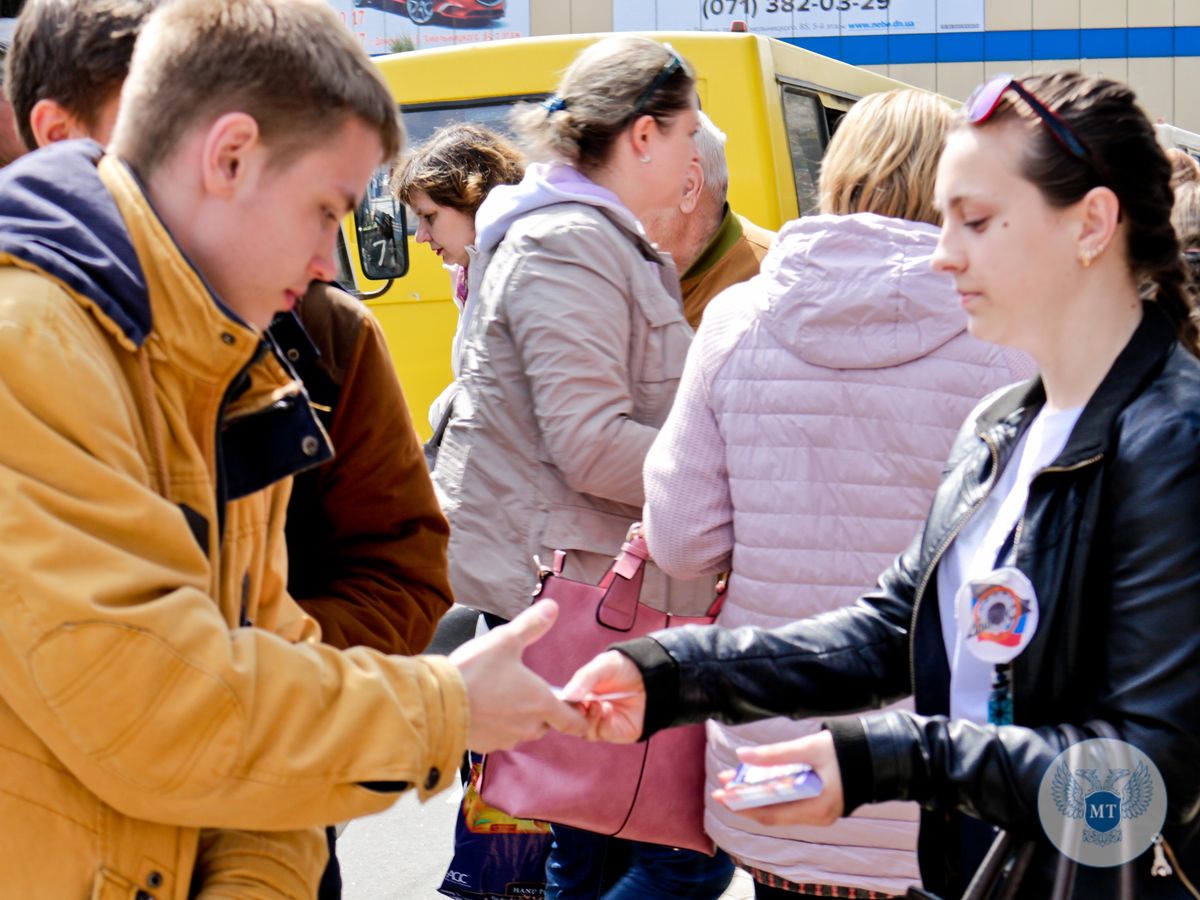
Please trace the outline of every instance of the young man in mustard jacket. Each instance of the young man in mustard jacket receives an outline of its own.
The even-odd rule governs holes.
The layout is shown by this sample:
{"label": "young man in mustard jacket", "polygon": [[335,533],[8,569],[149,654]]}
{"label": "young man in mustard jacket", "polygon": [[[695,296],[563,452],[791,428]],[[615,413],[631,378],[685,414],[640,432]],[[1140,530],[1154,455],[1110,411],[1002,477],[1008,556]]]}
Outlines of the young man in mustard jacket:
{"label": "young man in mustard jacket", "polygon": [[318,629],[285,592],[283,526],[290,475],[329,458],[329,445],[298,384],[262,336],[273,315],[294,305],[313,280],[333,277],[333,243],[340,218],[357,203],[373,169],[397,151],[401,138],[393,100],[359,47],[323,0],[171,0],[150,16],[138,44],[108,154],[92,141],[67,141],[28,155],[0,173],[0,592],[0,823],[0,883],[15,896],[312,896],[326,857],[320,825],[381,810],[411,785],[427,796],[450,783],[465,744],[485,750],[532,738],[551,726],[578,731],[580,719],[519,663],[521,648],[547,629],[554,613],[544,605],[446,659],[389,657],[365,648],[340,652],[317,641]]}
{"label": "young man in mustard jacket", "polygon": [[[363,645],[388,653],[413,655],[427,648],[440,618],[452,604],[447,561],[448,527],[435,496],[425,459],[380,327],[365,304],[331,284],[315,280],[294,311],[278,316],[269,333],[300,379],[335,449],[335,459],[298,475],[293,484],[287,523],[288,591],[321,626],[322,641],[341,648]],[[86,137],[106,145],[111,138],[137,35],[159,0],[25,0],[16,26],[6,63],[7,85],[20,138],[10,158],[58,141]],[[0,128],[0,163],[10,161]]]}

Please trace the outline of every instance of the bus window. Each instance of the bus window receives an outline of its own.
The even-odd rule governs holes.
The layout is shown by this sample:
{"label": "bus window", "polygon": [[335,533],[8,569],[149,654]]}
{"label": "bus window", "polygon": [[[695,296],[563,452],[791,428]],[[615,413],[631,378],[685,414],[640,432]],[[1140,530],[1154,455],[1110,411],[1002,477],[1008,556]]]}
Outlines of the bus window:
{"label": "bus window", "polygon": [[827,129],[822,105],[817,97],[787,85],[781,85],[785,123],[795,182],[798,208],[801,215],[814,213],[818,206],[819,196],[817,187],[820,163],[827,137]]}
{"label": "bus window", "polygon": [[831,140],[842,119],[846,114],[846,110],[826,106],[824,110],[827,128],[826,133]]}

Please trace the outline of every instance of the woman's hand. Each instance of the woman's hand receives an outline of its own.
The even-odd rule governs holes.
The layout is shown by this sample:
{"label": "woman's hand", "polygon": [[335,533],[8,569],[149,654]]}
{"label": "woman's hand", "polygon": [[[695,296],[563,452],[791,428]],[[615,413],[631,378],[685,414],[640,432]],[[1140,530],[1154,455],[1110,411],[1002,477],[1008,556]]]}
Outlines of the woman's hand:
{"label": "woman's hand", "polygon": [[[640,671],[628,657],[616,651],[608,651],[597,656],[578,670],[562,690],[560,696],[566,701],[579,707],[588,719],[588,740],[618,743],[633,743],[639,739],[643,729],[646,701],[645,689]],[[628,694],[632,695],[609,700],[599,698],[609,694]]]}
{"label": "woman's hand", "polygon": [[[764,766],[798,763],[810,764],[821,779],[823,786],[820,794],[815,797],[779,804],[741,810],[736,813],[764,825],[831,825],[844,814],[844,799],[840,772],[831,732],[823,731],[797,740],[737,750],[741,762]],[[722,785],[727,784],[735,773],[727,770],[719,774]],[[712,795],[719,803],[726,792],[719,788]]]}

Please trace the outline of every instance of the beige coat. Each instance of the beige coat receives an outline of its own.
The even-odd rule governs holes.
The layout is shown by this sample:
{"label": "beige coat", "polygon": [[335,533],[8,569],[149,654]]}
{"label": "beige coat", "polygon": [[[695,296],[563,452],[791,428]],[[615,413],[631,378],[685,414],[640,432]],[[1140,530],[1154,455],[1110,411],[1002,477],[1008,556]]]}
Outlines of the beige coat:
{"label": "beige coat", "polygon": [[[528,604],[535,581],[534,555],[547,562],[555,549],[567,550],[566,576],[597,582],[618,550],[630,524],[639,518],[643,500],[642,463],[670,408],[693,333],[683,316],[675,268],[651,246],[638,224],[623,207],[560,196],[510,215],[499,242],[488,246],[487,212],[496,190],[480,212],[480,250],[470,272],[472,296],[455,409],[438,458],[435,479],[451,529],[451,579],[457,601],[510,619]],[[689,582],[671,581],[655,568],[647,571],[642,600],[677,613],[702,613],[711,601],[711,579]]]}

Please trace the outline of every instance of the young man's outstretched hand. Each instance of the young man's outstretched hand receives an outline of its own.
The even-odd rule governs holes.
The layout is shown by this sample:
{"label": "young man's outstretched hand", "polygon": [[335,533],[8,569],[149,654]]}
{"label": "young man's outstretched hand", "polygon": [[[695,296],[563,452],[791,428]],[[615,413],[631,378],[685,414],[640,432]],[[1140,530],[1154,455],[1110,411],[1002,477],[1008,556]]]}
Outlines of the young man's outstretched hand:
{"label": "young man's outstretched hand", "polygon": [[482,753],[510,748],[520,743],[540,738],[551,728],[570,735],[585,736],[589,725],[582,713],[556,697],[545,681],[525,667],[521,659],[524,649],[544,635],[554,623],[558,610],[553,601],[540,601],[508,623],[462,645],[450,654],[449,659],[458,669],[466,684],[469,701],[470,723],[467,742],[471,750]]}

